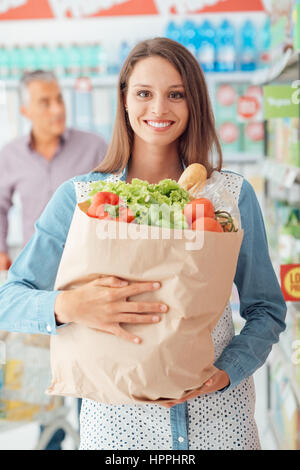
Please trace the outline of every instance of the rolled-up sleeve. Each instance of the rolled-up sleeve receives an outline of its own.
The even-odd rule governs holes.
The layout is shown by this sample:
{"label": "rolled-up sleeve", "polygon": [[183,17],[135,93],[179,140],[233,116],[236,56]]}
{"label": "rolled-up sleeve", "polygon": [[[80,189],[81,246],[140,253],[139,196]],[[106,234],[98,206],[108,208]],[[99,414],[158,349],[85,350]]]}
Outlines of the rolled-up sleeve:
{"label": "rolled-up sleeve", "polygon": [[264,364],[272,348],[272,344],[279,342],[279,335],[285,328],[286,305],[269,254],[264,222],[259,204],[253,188],[248,181],[244,179],[241,190],[239,201],[239,206],[244,236],[240,252],[234,281],[238,289],[240,300],[240,314],[246,321],[244,326],[240,333],[234,337],[216,361],[215,366],[227,372],[230,378],[230,385],[223,390],[234,387]]}
{"label": "rolled-up sleeve", "polygon": [[0,289],[0,329],[8,331],[38,334],[56,334],[56,327],[54,308],[55,299],[59,292],[53,290],[58,268],[73,215],[76,202],[73,180],[69,180],[61,185],[56,191],[40,217],[35,224],[35,232],[23,250],[9,269],[7,282]]}

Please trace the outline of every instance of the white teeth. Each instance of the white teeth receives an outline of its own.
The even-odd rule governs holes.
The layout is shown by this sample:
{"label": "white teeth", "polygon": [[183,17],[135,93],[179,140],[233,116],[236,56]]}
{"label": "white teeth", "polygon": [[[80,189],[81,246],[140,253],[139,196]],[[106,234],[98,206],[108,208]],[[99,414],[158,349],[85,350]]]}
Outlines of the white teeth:
{"label": "white teeth", "polygon": [[165,122],[160,122],[160,123],[152,121],[147,121],[148,125],[152,126],[153,127],[161,128],[168,127],[171,125],[171,121]]}

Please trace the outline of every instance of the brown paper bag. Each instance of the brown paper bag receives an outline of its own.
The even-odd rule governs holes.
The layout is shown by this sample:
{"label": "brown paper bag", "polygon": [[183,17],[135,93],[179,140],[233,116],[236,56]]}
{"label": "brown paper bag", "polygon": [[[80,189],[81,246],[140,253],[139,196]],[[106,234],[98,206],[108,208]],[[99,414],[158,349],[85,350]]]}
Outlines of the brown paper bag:
{"label": "brown paper bag", "polygon": [[[55,289],[73,288],[96,277],[100,274],[113,275],[133,281],[161,281],[162,287],[156,291],[146,292],[128,300],[155,301],[164,302],[169,306],[169,310],[158,324],[121,324],[126,328],[142,338],[142,343],[136,345],[107,333],[72,323],[59,329],[57,335],[51,337],[51,355],[52,383],[46,393],[57,395],[76,396],[110,404],[149,403],[161,403],[167,399],[182,399],[191,391],[199,387],[216,372],[211,332],[221,316],[230,297],[240,247],[243,237],[243,230],[233,233],[197,232],[197,236],[204,237],[202,248],[195,248],[194,242],[186,238],[174,239],[183,234],[195,239],[196,232],[191,230],[172,230],[113,221],[100,220],[88,217],[85,213],[87,207],[83,202],[76,207],[55,282]],[[125,236],[120,231],[127,231],[129,225],[148,234],[149,239]]]}

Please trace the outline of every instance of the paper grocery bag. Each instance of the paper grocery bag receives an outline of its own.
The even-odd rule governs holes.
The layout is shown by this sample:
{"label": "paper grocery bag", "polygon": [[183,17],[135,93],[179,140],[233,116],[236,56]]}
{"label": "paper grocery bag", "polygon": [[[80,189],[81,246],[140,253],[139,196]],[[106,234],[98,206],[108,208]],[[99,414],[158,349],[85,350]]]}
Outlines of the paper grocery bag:
{"label": "paper grocery bag", "polygon": [[[156,324],[121,324],[127,329],[141,337],[142,344],[134,344],[107,333],[77,324],[71,323],[57,330],[58,334],[51,337],[51,357],[52,381],[47,394],[81,397],[109,404],[150,403],[161,403],[166,400],[183,398],[191,391],[199,387],[215,373],[214,360],[214,350],[211,332],[221,316],[230,297],[240,248],[243,237],[243,230],[233,233],[198,232],[202,238],[200,243],[193,245],[192,237],[196,237],[196,230],[172,230],[113,221],[100,220],[88,217],[85,212],[87,205],[77,204],[59,267],[54,288],[59,290],[75,288],[101,275],[113,275],[133,281],[161,281],[161,289],[131,297],[127,300],[163,302],[169,306],[169,311],[161,316],[162,320]],[[137,231],[124,236],[129,227]]]}

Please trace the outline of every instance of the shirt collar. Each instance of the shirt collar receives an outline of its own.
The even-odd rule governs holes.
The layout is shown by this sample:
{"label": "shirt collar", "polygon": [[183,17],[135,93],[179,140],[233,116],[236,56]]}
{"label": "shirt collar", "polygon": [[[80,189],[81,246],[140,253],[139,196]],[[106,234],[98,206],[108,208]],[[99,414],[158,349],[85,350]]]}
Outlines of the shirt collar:
{"label": "shirt collar", "polygon": [[[61,136],[60,137],[60,145],[64,145],[64,144],[68,139],[70,135],[70,129],[66,128],[65,129],[65,130]],[[33,136],[32,135],[32,131],[30,131],[30,132],[26,137],[26,143],[27,145],[31,151],[33,150],[32,145],[32,140]]]}

